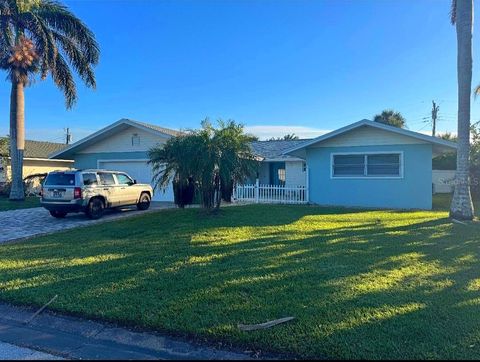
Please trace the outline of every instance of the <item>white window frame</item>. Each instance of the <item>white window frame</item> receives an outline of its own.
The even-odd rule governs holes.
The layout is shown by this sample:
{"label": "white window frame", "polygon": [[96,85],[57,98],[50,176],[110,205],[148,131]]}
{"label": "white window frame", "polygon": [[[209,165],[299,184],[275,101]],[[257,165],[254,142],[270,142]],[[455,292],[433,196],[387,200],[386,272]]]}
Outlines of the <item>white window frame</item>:
{"label": "white window frame", "polygon": [[[404,155],[403,151],[368,151],[366,152],[336,152],[330,154],[330,178],[333,179],[404,179]],[[333,168],[334,164],[334,156],[339,155],[366,155],[364,156],[373,155],[377,155],[379,154],[395,154],[399,155],[400,167],[400,174],[397,176],[368,176],[364,175],[352,176],[335,176]],[[365,162],[365,168],[367,165]]]}

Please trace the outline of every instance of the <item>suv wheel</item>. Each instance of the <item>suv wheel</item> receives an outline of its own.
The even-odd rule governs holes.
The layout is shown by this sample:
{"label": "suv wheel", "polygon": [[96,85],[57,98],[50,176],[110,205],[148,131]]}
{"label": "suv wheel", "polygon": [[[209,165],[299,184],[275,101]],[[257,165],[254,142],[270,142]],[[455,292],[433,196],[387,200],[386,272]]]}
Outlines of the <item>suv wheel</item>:
{"label": "suv wheel", "polygon": [[56,218],[65,218],[67,214],[67,212],[59,211],[50,211],[50,215]]}
{"label": "suv wheel", "polygon": [[86,213],[89,218],[94,219],[99,219],[103,214],[105,207],[103,201],[99,198],[93,198],[89,203],[87,207]]}
{"label": "suv wheel", "polygon": [[150,196],[146,193],[142,193],[140,196],[139,201],[137,204],[137,209],[140,210],[147,210],[150,206],[151,201]]}

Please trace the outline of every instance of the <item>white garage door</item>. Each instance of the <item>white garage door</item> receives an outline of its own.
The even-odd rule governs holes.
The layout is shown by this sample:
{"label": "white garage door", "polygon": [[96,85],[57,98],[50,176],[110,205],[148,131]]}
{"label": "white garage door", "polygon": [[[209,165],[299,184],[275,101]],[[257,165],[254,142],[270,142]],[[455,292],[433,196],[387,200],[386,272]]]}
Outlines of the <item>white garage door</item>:
{"label": "white garage door", "polygon": [[[140,183],[152,184],[152,172],[151,167],[146,161],[142,160],[128,160],[124,161],[99,161],[98,164],[99,168],[108,170],[125,172]],[[156,189],[154,193],[153,201],[174,201],[173,191],[173,187],[171,183],[166,190]]]}

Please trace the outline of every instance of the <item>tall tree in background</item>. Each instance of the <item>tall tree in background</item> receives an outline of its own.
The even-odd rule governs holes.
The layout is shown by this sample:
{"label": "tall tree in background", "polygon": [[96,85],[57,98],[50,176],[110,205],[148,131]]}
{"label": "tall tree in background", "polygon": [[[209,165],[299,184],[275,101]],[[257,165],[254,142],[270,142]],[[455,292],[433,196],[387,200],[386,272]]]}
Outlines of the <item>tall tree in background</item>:
{"label": "tall tree in background", "polygon": [[474,213],[469,181],[470,128],[471,85],[472,83],[472,46],[473,24],[473,0],[452,0],[452,7],[451,18],[452,24],[456,24],[457,42],[457,67],[458,89],[458,135],[456,179],[454,193],[450,210],[450,216],[458,219],[469,220],[473,219]]}
{"label": "tall tree in background", "polygon": [[297,140],[300,138],[294,133],[290,134],[287,134],[282,137],[273,137],[267,140],[272,141],[289,140]]}
{"label": "tall tree in background", "polygon": [[71,108],[77,100],[76,84],[73,77],[72,70],[76,72],[87,86],[95,89],[96,83],[92,67],[98,63],[99,57],[99,48],[93,33],[65,6],[54,0],[0,0],[0,68],[6,71],[11,84],[10,113],[10,151],[12,175],[12,184],[10,199],[15,200],[24,200],[23,177],[23,162],[25,138],[24,88],[29,85],[37,74],[44,80],[50,73],[56,86],[64,93],[67,109]]}
{"label": "tall tree in background", "polygon": [[383,110],[380,114],[375,115],[373,121],[393,126],[400,128],[405,128],[406,124],[405,118],[400,114],[402,113],[389,109],[385,109],[387,110]]}

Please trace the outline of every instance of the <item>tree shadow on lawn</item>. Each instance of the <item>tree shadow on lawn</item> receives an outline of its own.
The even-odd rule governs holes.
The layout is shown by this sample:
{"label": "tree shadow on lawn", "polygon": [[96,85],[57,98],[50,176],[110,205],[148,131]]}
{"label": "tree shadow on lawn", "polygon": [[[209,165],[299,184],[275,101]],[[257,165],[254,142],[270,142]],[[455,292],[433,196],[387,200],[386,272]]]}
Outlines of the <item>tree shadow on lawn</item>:
{"label": "tree shadow on lawn", "polygon": [[[178,211],[172,219],[149,216],[142,218],[143,231],[135,233],[133,220],[112,224],[113,228],[94,227],[95,238],[65,233],[3,248],[0,253],[0,292],[3,300],[40,305],[56,294],[60,296],[53,306],[57,310],[180,334],[307,357],[360,358],[471,358],[477,356],[479,337],[480,271],[478,267],[479,227],[455,225],[433,213],[392,214],[383,212],[329,213],[319,208],[294,208],[283,211],[281,217],[266,212],[258,226],[252,223],[260,218],[246,210],[218,218],[198,219],[195,226]],[[289,315],[297,317],[294,322],[267,330],[255,332],[240,332],[237,323],[256,323]],[[37,249],[38,244],[55,243],[56,248]]]}

